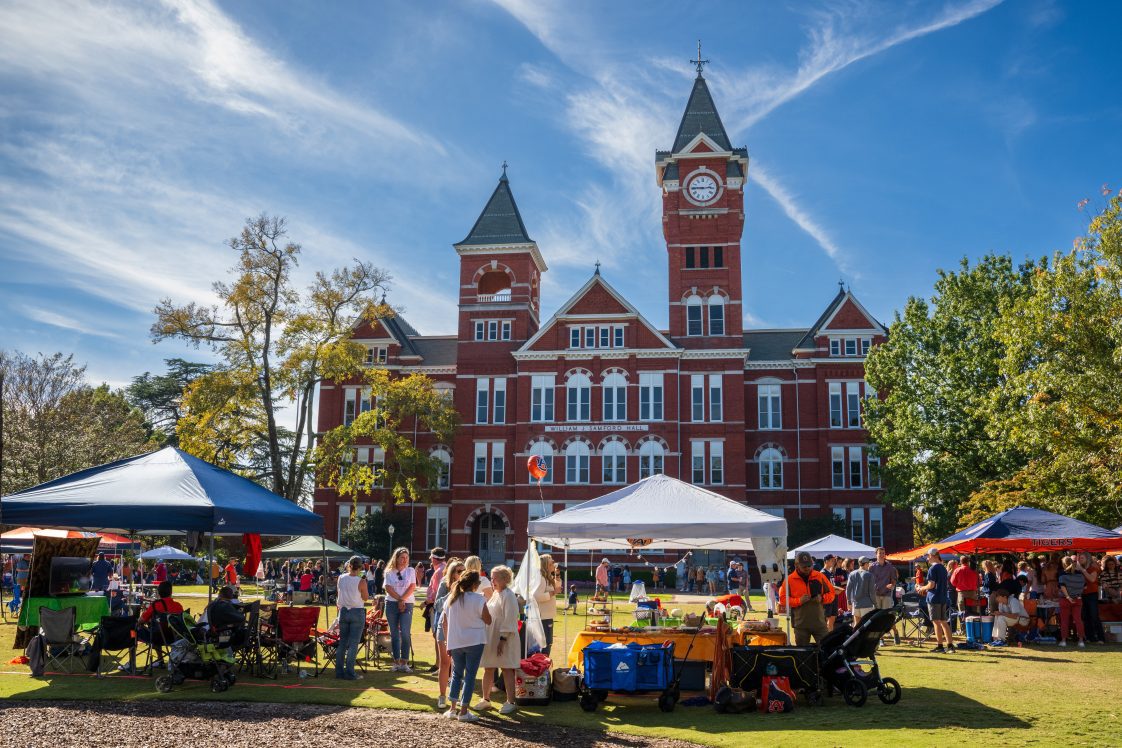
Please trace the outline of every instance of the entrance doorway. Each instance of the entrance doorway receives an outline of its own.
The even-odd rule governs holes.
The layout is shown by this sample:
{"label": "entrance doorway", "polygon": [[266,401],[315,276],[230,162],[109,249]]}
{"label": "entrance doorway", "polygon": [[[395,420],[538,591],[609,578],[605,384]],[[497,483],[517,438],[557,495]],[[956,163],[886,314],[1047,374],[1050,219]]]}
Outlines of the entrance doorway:
{"label": "entrance doorway", "polygon": [[480,516],[477,520],[477,530],[478,534],[477,547],[477,554],[481,559],[484,569],[488,571],[496,565],[505,564],[507,552],[506,545],[506,524],[500,515],[493,513],[488,513]]}

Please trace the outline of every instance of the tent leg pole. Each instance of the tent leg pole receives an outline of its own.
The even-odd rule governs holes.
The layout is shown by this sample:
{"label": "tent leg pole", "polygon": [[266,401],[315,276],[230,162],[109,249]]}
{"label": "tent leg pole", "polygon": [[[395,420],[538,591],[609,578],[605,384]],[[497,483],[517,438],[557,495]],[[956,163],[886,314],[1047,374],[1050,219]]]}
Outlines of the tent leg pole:
{"label": "tent leg pole", "polygon": [[330,572],[328,565],[326,554],[325,537],[321,536],[321,549],[323,568],[322,586],[325,611],[325,629],[330,627],[330,605],[327,593],[328,583],[328,579]]}
{"label": "tent leg pole", "polygon": [[209,536],[209,562],[207,571],[208,581],[208,609],[212,601],[214,583],[210,576],[215,562],[214,539],[214,534],[212,530]]}
{"label": "tent leg pole", "polygon": [[[569,548],[567,543],[564,548],[564,563],[563,594],[567,608],[568,594]],[[565,616],[563,624],[563,629],[565,644],[567,647],[571,646],[568,640],[568,621],[570,616],[575,615],[575,611]],[[565,655],[567,659],[567,650]]]}

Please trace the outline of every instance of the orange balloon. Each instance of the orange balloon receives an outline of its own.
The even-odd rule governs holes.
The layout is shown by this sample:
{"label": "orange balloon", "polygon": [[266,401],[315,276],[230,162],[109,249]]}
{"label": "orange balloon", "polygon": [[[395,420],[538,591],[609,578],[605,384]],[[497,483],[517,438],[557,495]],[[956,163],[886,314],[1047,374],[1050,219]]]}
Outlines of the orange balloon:
{"label": "orange balloon", "polygon": [[530,475],[540,482],[548,473],[548,470],[544,458],[540,456],[530,456],[527,462],[527,469]]}

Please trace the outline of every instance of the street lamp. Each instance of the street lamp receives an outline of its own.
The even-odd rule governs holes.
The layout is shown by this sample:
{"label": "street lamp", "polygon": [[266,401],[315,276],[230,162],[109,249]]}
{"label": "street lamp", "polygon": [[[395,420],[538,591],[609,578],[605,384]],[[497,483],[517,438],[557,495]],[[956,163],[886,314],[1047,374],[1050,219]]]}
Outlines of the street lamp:
{"label": "street lamp", "polygon": [[393,537],[395,530],[394,526],[391,523],[387,528],[389,536],[390,541],[389,554],[392,555],[393,551]]}

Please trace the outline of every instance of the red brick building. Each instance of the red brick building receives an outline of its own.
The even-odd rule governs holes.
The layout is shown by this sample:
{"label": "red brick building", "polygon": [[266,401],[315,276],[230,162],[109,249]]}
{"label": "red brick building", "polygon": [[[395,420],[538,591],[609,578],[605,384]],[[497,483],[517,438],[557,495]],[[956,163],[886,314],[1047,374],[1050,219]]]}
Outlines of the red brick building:
{"label": "red brick building", "polygon": [[[911,545],[911,518],[880,504],[879,464],[868,448],[862,424],[862,402],[871,394],[864,381],[863,359],[870,346],[884,340],[885,330],[847,289],[840,289],[810,328],[743,331],[740,242],[744,226],[744,189],[750,163],[746,149],[731,146],[704,78],[698,74],[671,150],[656,152],[656,186],[662,192],[670,329],[658,330],[597,271],[549,319],[541,320],[541,274],[548,270],[545,257],[526,231],[505,172],[468,236],[454,246],[459,259],[459,319],[454,336],[420,336],[401,316],[357,331],[354,339],[369,346],[368,364],[430,375],[453,399],[464,423],[453,444],[434,444],[430,434],[416,433],[415,439],[449,466],[434,504],[398,507],[413,517],[413,549],[444,545],[457,554],[478,553],[490,564],[524,552],[526,521],[595,497],[656,472],[665,472],[794,521],[832,511],[844,520],[852,538],[869,544]],[[371,405],[359,382],[325,383],[320,392],[319,429],[324,432]],[[314,505],[335,537],[353,512],[378,511],[381,496],[339,500],[332,489],[318,488]],[[540,492],[524,466],[531,455],[542,455],[551,469]],[[378,462],[377,450],[357,444],[356,460]]]}

